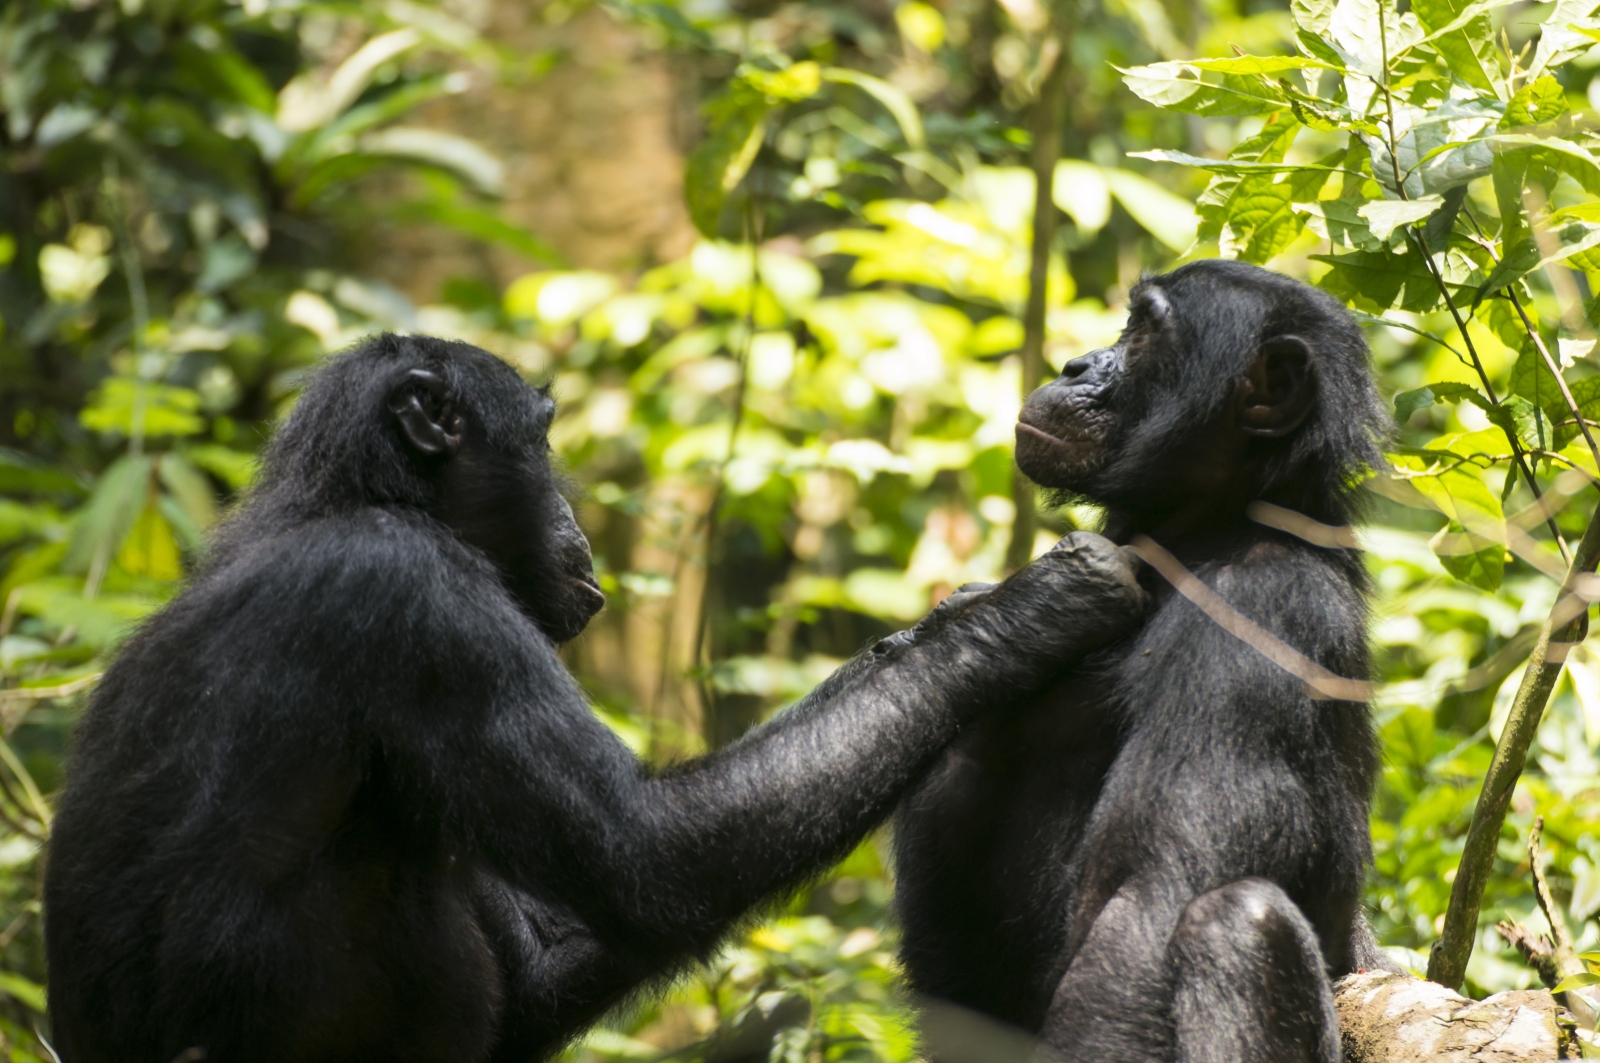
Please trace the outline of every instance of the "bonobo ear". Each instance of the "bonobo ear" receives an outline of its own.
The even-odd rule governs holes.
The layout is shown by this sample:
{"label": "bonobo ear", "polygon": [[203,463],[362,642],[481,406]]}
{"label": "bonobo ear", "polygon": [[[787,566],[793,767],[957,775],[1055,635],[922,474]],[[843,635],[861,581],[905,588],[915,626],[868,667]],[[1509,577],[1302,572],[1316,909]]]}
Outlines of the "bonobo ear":
{"label": "bonobo ear", "polygon": [[1261,345],[1239,388],[1239,426],[1248,435],[1271,438],[1282,437],[1300,426],[1312,410],[1317,396],[1317,381],[1308,345],[1295,335],[1280,335],[1267,340]]}
{"label": "bonobo ear", "polygon": [[387,404],[408,441],[420,453],[431,455],[454,454],[462,441],[463,418],[455,409],[444,381],[436,374],[426,369],[411,369],[389,392]]}

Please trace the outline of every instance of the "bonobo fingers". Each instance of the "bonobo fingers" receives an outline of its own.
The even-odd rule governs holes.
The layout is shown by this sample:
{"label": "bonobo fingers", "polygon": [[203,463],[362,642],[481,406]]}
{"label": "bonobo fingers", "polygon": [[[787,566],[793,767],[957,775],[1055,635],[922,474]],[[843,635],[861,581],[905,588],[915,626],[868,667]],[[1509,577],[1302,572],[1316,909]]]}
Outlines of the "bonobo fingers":
{"label": "bonobo fingers", "polygon": [[1059,658],[1076,657],[1131,632],[1144,617],[1149,598],[1137,580],[1141,562],[1129,548],[1119,547],[1099,534],[1079,531],[1067,536],[1048,552],[1012,576],[983,606],[1007,610],[1021,627],[1020,635],[1044,653]]}
{"label": "bonobo fingers", "polygon": [[955,617],[982,600],[1001,585],[995,583],[972,582],[962,585],[936,605],[925,617],[912,627],[892,634],[874,644],[875,653],[883,654],[902,649],[924,641]]}

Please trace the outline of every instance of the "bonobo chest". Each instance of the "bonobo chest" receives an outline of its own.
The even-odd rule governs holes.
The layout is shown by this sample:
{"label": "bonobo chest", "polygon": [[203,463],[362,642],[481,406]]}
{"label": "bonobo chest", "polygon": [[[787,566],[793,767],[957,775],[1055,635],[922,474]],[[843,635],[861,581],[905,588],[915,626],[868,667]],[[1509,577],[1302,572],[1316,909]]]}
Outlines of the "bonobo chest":
{"label": "bonobo chest", "polygon": [[895,822],[897,900],[905,936],[903,958],[917,991],[960,1002],[1028,1027],[1049,1002],[1032,998],[1055,980],[1047,970],[1064,951],[1068,920],[1080,870],[1074,857],[1117,747],[1117,725],[1110,703],[1111,676],[1126,663],[1122,647],[1097,655],[1016,710],[995,712],[969,727],[900,807]]}

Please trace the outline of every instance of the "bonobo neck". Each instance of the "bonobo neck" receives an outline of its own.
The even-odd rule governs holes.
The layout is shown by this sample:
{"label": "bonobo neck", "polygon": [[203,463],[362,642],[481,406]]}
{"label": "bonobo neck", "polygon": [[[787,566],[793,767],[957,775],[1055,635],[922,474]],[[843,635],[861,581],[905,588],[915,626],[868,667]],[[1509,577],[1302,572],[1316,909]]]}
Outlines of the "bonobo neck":
{"label": "bonobo neck", "polygon": [[1257,525],[1248,518],[1242,505],[1221,506],[1204,500],[1193,500],[1177,507],[1156,511],[1141,511],[1113,508],[1108,510],[1104,534],[1119,545],[1125,545],[1138,535],[1145,535],[1186,561],[1201,560],[1225,552],[1239,543]]}

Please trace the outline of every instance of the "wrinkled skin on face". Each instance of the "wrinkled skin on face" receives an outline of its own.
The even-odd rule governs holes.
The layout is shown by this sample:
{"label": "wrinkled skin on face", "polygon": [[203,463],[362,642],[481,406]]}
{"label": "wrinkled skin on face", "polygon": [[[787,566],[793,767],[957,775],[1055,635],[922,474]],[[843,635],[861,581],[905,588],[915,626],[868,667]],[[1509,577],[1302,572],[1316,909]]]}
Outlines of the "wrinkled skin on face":
{"label": "wrinkled skin on face", "polygon": [[1247,490],[1252,486],[1253,439],[1277,439],[1290,435],[1304,422],[1316,402],[1317,384],[1307,344],[1294,335],[1263,336],[1210,380],[1190,380],[1193,340],[1182,337],[1176,308],[1157,277],[1133,289],[1128,325],[1114,346],[1094,351],[1066,364],[1057,378],[1034,392],[1023,406],[1016,429],[1016,461],[1021,471],[1043,486],[1068,490],[1100,501],[1114,502],[1130,482],[1136,482],[1142,494],[1179,502],[1179,496]]}
{"label": "wrinkled skin on face", "polygon": [[436,466],[438,497],[433,514],[493,561],[524,610],[554,642],[565,642],[577,636],[606,603],[593,572],[591,551],[551,466],[547,434],[555,403],[543,392],[536,393],[535,409],[518,448],[493,447],[475,418],[451,397],[442,380],[425,370],[414,370],[392,392],[389,406],[409,444]]}

